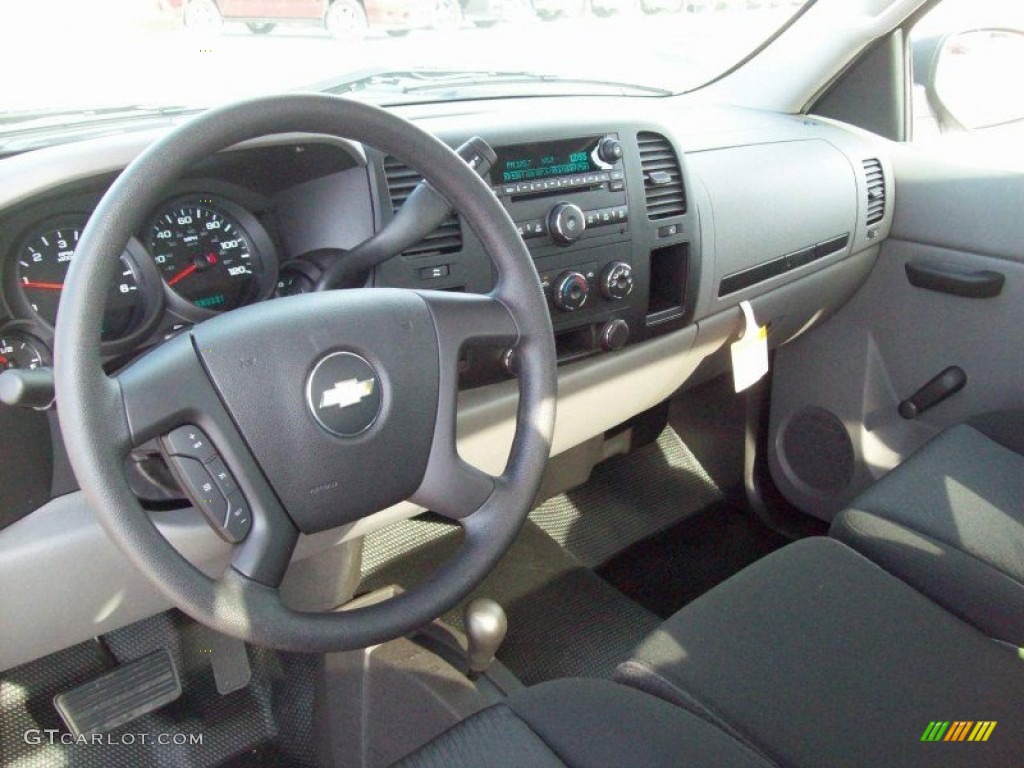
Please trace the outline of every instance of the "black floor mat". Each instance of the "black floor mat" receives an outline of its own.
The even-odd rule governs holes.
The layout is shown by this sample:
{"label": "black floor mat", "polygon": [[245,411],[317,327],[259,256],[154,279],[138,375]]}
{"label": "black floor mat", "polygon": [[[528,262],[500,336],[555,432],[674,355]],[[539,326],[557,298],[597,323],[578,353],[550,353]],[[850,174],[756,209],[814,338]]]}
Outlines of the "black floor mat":
{"label": "black floor mat", "polygon": [[631,546],[597,569],[597,573],[623,593],[656,615],[666,618],[688,603],[749,564],[786,544],[789,540],[769,529],[752,514],[731,503],[724,502],[713,505],[667,530]]}
{"label": "black floor mat", "polygon": [[[198,658],[182,639],[198,626],[175,611],[148,619],[105,636],[107,650],[97,642],[87,642],[0,674],[0,765],[24,768],[104,767],[266,765],[303,767],[315,765],[312,719],[316,657],[248,648],[254,676],[248,688],[223,696],[217,693],[208,660]],[[177,701],[108,733],[101,744],[70,744],[60,741],[70,737],[52,704],[53,695],[99,676],[115,661],[128,661],[161,647],[168,648],[176,660],[184,691]],[[45,729],[58,730],[52,745]]]}
{"label": "black floor mat", "polygon": [[[524,683],[531,684],[566,676],[608,677],[618,663],[630,657],[637,644],[659,623],[655,616],[629,599],[582,565],[532,522],[527,522],[517,540],[473,596],[486,596],[501,602],[509,617],[509,631],[497,657]],[[460,541],[460,529],[452,525],[450,533],[439,536],[374,570],[361,587],[366,590],[390,584],[406,586],[419,582],[453,554]],[[443,617],[452,626],[461,627],[460,608]]]}
{"label": "black floor mat", "polygon": [[530,514],[530,520],[538,525],[583,565],[597,567],[630,545],[654,534],[722,499],[722,494],[678,434],[668,426],[655,441],[625,455],[611,458],[596,466],[587,482],[576,488],[547,500]]}

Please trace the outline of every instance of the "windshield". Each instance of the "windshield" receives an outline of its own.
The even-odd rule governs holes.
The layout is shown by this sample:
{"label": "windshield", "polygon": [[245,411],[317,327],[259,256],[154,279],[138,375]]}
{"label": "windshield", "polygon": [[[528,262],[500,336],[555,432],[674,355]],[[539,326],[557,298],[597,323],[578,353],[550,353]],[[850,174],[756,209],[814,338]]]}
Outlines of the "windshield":
{"label": "windshield", "polygon": [[0,11],[0,63],[6,78],[0,93],[0,133],[44,126],[51,129],[83,119],[100,121],[140,114],[168,114],[215,105],[248,96],[300,88],[351,94],[385,104],[531,95],[620,94],[648,96],[692,90],[731,67],[787,23],[802,5],[786,0],[363,0],[13,0]]}

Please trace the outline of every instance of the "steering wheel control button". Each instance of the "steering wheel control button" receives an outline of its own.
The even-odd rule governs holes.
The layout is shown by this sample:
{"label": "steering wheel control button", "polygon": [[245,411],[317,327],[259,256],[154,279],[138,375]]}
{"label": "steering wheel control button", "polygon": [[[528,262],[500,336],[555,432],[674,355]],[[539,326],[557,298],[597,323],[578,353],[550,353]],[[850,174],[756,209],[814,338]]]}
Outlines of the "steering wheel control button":
{"label": "steering wheel control button", "polygon": [[306,393],[307,404],[314,418],[321,427],[331,434],[341,437],[354,437],[368,430],[375,422],[380,412],[383,401],[381,379],[371,364],[360,356],[349,352],[335,352],[321,359],[316,365],[307,380]]}
{"label": "steering wheel control button", "polygon": [[236,543],[244,539],[252,527],[252,515],[248,504],[242,495],[236,491],[228,496],[227,501],[228,508],[223,522],[222,529],[229,541]]}
{"label": "steering wheel control button", "polygon": [[222,494],[227,496],[238,489],[234,479],[221,458],[217,456],[207,463],[206,467]]}
{"label": "steering wheel control button", "polygon": [[216,457],[217,453],[211,442],[202,430],[192,425],[185,425],[172,431],[164,437],[164,443],[167,453],[173,456],[182,456],[196,459],[200,462],[205,463]]}
{"label": "steering wheel control button", "polygon": [[225,497],[204,465],[195,459],[181,456],[174,456],[172,460],[185,490],[199,509],[220,529],[228,511],[228,504]]}

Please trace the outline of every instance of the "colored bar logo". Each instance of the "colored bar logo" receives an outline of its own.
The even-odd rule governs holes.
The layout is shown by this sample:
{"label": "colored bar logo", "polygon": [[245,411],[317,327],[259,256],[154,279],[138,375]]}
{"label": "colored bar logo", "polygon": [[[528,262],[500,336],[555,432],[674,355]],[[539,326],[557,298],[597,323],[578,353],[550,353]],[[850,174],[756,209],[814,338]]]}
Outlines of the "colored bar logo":
{"label": "colored bar logo", "polygon": [[923,742],[936,742],[940,741],[955,742],[983,742],[988,740],[998,721],[931,721],[926,728],[920,739]]}

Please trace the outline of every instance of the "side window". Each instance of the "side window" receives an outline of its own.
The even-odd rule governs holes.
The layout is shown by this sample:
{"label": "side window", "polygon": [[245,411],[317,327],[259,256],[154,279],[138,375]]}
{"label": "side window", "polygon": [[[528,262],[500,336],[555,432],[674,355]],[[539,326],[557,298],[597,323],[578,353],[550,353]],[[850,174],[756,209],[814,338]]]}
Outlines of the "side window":
{"label": "side window", "polygon": [[913,28],[910,36],[913,76],[912,102],[913,138],[914,142],[939,142],[989,154],[1020,166],[1024,152],[1024,90],[1019,82],[1024,69],[1024,3],[1019,0],[941,0]]}

